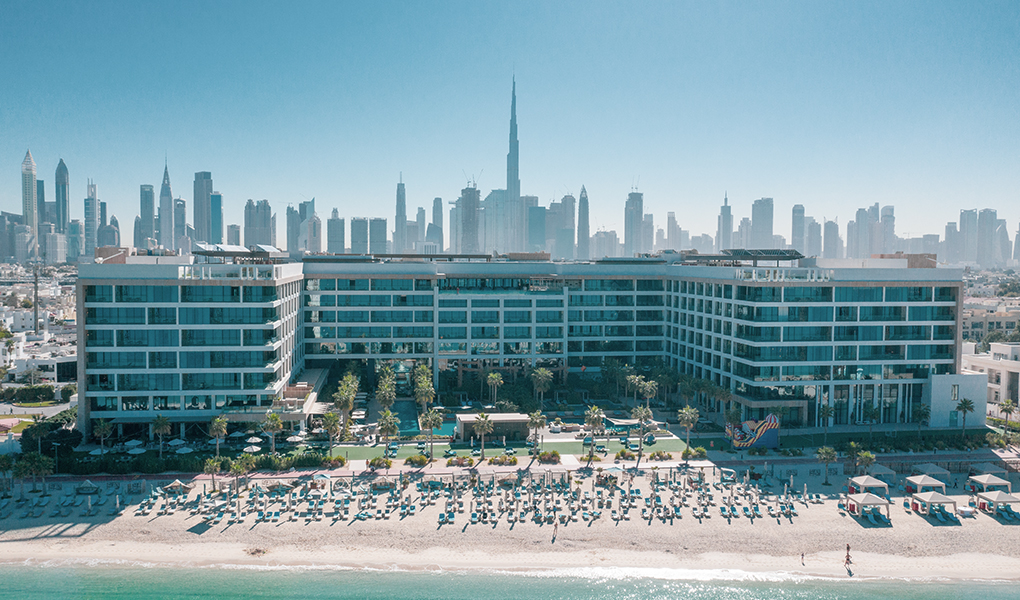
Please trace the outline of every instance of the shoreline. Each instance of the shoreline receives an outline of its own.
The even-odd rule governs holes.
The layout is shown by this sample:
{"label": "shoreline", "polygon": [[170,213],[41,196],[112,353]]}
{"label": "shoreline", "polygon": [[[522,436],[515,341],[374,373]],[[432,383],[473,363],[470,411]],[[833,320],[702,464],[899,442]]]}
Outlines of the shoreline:
{"label": "shoreline", "polygon": [[[1010,577],[1005,574],[1016,573],[1014,557],[985,553],[966,553],[910,557],[854,551],[853,575],[849,577],[843,566],[841,552],[807,553],[803,567],[798,556],[714,552],[685,556],[655,552],[608,548],[597,550],[553,550],[531,553],[496,554],[477,550],[468,552],[440,546],[413,553],[379,548],[332,546],[311,551],[288,545],[270,548],[263,555],[251,555],[251,546],[230,542],[195,542],[180,544],[99,541],[67,545],[33,541],[0,543],[0,567],[22,567],[41,568],[72,566],[117,568],[299,570],[349,571],[521,574],[550,577],[642,578],[701,581],[773,581],[810,579],[840,581],[973,582],[1003,584],[1020,582],[1020,574]],[[350,560],[350,552],[356,552],[359,558]]]}

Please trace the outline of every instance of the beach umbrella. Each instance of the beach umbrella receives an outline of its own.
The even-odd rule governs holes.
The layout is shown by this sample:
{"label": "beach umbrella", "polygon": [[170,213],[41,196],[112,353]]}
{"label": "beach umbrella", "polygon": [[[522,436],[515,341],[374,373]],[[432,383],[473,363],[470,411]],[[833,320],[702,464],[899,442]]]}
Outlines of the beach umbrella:
{"label": "beach umbrella", "polygon": [[188,447],[182,447],[176,450],[177,455],[178,454],[187,454],[193,452],[193,449]]}
{"label": "beach umbrella", "polygon": [[241,431],[234,431],[236,432],[230,434],[228,437],[234,438],[238,438],[243,437],[247,434]]}
{"label": "beach umbrella", "polygon": [[102,448],[98,448],[89,452],[90,455],[95,456],[100,456],[105,454],[109,452],[109,450]]}
{"label": "beach umbrella", "polygon": [[294,435],[287,438],[286,437],[286,441],[292,443],[302,442],[303,438],[302,437],[297,435]]}
{"label": "beach umbrella", "polygon": [[256,453],[261,451],[261,447],[253,445],[251,445],[246,447],[242,450],[246,453]]}
{"label": "beach umbrella", "polygon": [[257,436],[253,436],[245,440],[247,444],[256,444],[262,442],[261,438]]}
{"label": "beach umbrella", "polygon": [[186,443],[183,439],[176,438],[167,443],[167,445],[172,446],[180,446],[185,444]]}
{"label": "beach umbrella", "polygon": [[142,448],[133,448],[129,450],[128,449],[127,453],[133,455],[138,455],[142,454],[146,452],[146,449]]}
{"label": "beach umbrella", "polygon": [[139,446],[143,444],[143,442],[139,440],[135,439],[131,440],[128,440],[130,441],[124,443],[124,446],[130,448]]}

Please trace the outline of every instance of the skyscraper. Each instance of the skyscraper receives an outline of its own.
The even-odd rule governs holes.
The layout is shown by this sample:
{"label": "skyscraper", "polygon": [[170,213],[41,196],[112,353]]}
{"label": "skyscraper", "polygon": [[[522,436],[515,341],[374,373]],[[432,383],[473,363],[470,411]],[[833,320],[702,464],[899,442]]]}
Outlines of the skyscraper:
{"label": "skyscraper", "polygon": [[368,219],[364,218],[351,218],[351,254],[368,254],[369,248],[369,230]]}
{"label": "skyscraper", "polygon": [[407,222],[406,199],[406,191],[401,177],[401,181],[397,184],[396,195],[396,203],[395,226],[393,241],[393,247],[394,253],[400,254],[406,252],[410,245],[407,235],[406,228]]}
{"label": "skyscraper", "polygon": [[309,201],[299,203],[297,211],[293,207],[287,206],[287,251],[293,253],[298,253],[306,251],[316,252],[311,241],[313,237],[313,218],[315,214],[314,198]]}
{"label": "skyscraper", "polygon": [[807,256],[820,257],[822,252],[822,229],[821,224],[816,221],[813,217],[806,217],[805,222],[805,250],[801,251]]}
{"label": "skyscraper", "polygon": [[965,262],[976,262],[978,251],[978,213],[976,209],[960,210],[960,216],[959,229],[962,252],[961,260]]}
{"label": "skyscraper", "polygon": [[[168,167],[165,163],[164,173],[159,198],[159,244],[168,250],[172,250],[177,249],[174,225],[174,203],[168,171]],[[181,235],[185,234],[182,230]]]}
{"label": "skyscraper", "polygon": [[979,265],[984,268],[990,268],[996,265],[996,230],[998,225],[997,212],[995,209],[981,209],[978,214],[977,223],[977,245],[976,260]]}
{"label": "skyscraper", "polygon": [[630,192],[625,204],[624,235],[624,256],[631,257],[635,254],[643,251],[641,239],[644,214],[643,211],[643,194],[638,192]]}
{"label": "skyscraper", "polygon": [[576,256],[578,260],[586,260],[591,258],[590,247],[589,208],[589,202],[585,187],[582,185],[578,201],[577,222]]}
{"label": "skyscraper", "polygon": [[374,255],[387,253],[387,228],[386,219],[380,218],[371,218],[369,221],[369,253]]}
{"label": "skyscraper", "polygon": [[67,167],[61,158],[55,171],[55,176],[56,228],[58,233],[67,234],[69,222],[69,177]]}
{"label": "skyscraper", "polygon": [[824,232],[822,257],[828,259],[835,259],[840,258],[840,253],[841,241],[839,235],[839,227],[837,222],[827,220],[824,224]]}
{"label": "skyscraper", "polygon": [[796,250],[806,254],[805,236],[805,211],[804,206],[800,204],[795,204],[792,209],[791,247]]}
{"label": "skyscraper", "polygon": [[275,223],[275,218],[268,200],[263,199],[257,203],[248,198],[244,211],[244,242],[247,247],[258,245],[276,246]]}
{"label": "skyscraper", "polygon": [[[880,226],[881,236],[879,240],[881,246],[878,252],[885,253],[892,253],[896,251],[896,240],[894,206],[889,205],[881,208],[880,215]],[[871,245],[875,246],[875,239]]]}
{"label": "skyscraper", "polygon": [[751,245],[753,249],[771,249],[774,243],[773,236],[773,198],[761,198],[754,201],[752,206],[751,229]]}
{"label": "skyscraper", "polygon": [[52,222],[47,216],[45,187],[44,180],[38,179],[36,181],[36,186],[37,190],[36,197],[37,213],[36,211],[38,226],[48,222]]}
{"label": "skyscraper", "polygon": [[345,253],[345,223],[344,219],[339,217],[338,210],[334,208],[330,217],[327,221],[327,252],[335,254],[341,254]]}
{"label": "skyscraper", "polygon": [[439,252],[443,252],[445,248],[444,237],[444,224],[442,199],[438,197],[433,200],[432,215],[432,222],[427,229],[426,236],[426,241],[436,243]]}
{"label": "skyscraper", "polygon": [[[418,207],[416,217],[416,224],[418,228],[417,233],[417,238],[411,241],[414,242],[419,242],[424,241],[426,230],[426,211],[424,207]],[[410,244],[413,250],[414,243]]]}
{"label": "skyscraper", "polygon": [[87,260],[91,261],[94,257],[97,244],[98,220],[98,208],[97,186],[90,180],[88,180],[87,187],[87,196],[84,201],[84,246],[82,250],[82,255]]}
{"label": "skyscraper", "polygon": [[478,218],[480,199],[480,191],[474,187],[467,187],[461,190],[461,196],[457,202],[458,212],[460,220],[460,247],[459,252],[463,254],[478,254],[480,250],[479,243],[479,235]]}
{"label": "skyscraper", "polygon": [[196,172],[194,183],[193,210],[193,223],[195,230],[196,242],[212,242],[211,223],[212,218],[211,214],[210,197],[213,191],[213,184],[211,172]]}
{"label": "skyscraper", "polygon": [[173,201],[174,207],[172,215],[173,227],[175,238],[173,247],[178,250],[184,250],[187,254],[191,249],[191,240],[188,235],[188,225],[186,219],[186,201],[182,198],[178,198]]}
{"label": "skyscraper", "polygon": [[27,251],[27,256],[35,258],[39,256],[38,251],[39,218],[38,211],[36,173],[36,165],[29,149],[22,164],[22,192],[23,224],[30,228]]}
{"label": "skyscraper", "polygon": [[509,137],[509,148],[507,158],[507,178],[506,193],[504,197],[505,229],[508,241],[507,248],[513,250],[520,250],[524,243],[524,222],[525,218],[524,209],[521,199],[521,194],[519,168],[519,152],[518,129],[516,113],[516,88],[515,77],[512,81],[512,92]]}
{"label": "skyscraper", "polygon": [[227,226],[226,244],[234,246],[239,246],[241,243],[241,227],[236,224],[231,224]]}
{"label": "skyscraper", "polygon": [[720,213],[717,219],[717,227],[716,242],[717,250],[733,249],[733,220],[731,208],[728,204],[728,194],[724,193],[724,204],[720,209]]}
{"label": "skyscraper", "polygon": [[66,257],[68,262],[77,262],[82,255],[82,251],[84,244],[84,227],[80,220],[75,219],[68,223],[67,244],[67,250]]}
{"label": "skyscraper", "polygon": [[210,238],[208,241],[213,244],[219,244],[223,243],[223,217],[222,194],[214,191],[209,197],[210,215]]}
{"label": "skyscraper", "polygon": [[150,238],[155,239],[155,206],[154,189],[152,185],[144,184],[140,186],[140,219],[139,232],[140,238],[134,240],[134,247],[146,247],[145,240]]}

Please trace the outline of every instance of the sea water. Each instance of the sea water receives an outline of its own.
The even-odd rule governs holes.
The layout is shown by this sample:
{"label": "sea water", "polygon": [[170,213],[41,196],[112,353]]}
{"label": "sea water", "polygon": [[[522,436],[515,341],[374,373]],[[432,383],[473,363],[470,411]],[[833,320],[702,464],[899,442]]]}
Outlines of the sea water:
{"label": "sea water", "polygon": [[778,573],[771,574],[718,571],[592,568],[516,571],[451,570],[412,571],[303,567],[258,567],[219,565],[197,568],[184,568],[136,564],[56,562],[46,564],[0,564],[0,589],[5,597],[19,600],[164,599],[214,598],[219,600],[356,599],[385,599],[520,600],[573,599],[796,600],[906,600],[967,599],[1001,600],[1018,598],[1014,582],[827,579]]}

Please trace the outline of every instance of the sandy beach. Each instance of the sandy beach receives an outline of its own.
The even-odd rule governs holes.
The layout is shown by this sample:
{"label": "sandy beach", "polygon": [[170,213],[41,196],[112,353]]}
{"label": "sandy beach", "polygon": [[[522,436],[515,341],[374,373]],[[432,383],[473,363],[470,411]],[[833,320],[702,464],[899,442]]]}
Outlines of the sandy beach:
{"label": "sandy beach", "polygon": [[[120,516],[66,517],[18,519],[14,514],[0,521],[0,562],[91,561],[199,565],[299,566],[303,565],[417,569],[570,569],[585,568],[660,569],[800,574],[828,577],[934,579],[1018,579],[1015,562],[1020,555],[1020,525],[1005,523],[981,513],[952,526],[905,511],[893,496],[892,526],[878,527],[839,512],[835,495],[820,504],[797,502],[797,517],[724,519],[713,506],[709,518],[695,519],[689,506],[682,509],[682,518],[641,520],[640,508],[631,509],[631,520],[613,521],[606,510],[599,519],[563,523],[509,522],[503,513],[495,523],[470,524],[470,508],[457,514],[455,525],[439,525],[440,504],[421,507],[416,515],[379,520],[333,520],[327,511],[323,521],[257,522],[254,510],[240,523],[210,524],[182,509],[171,515],[136,516],[133,506]],[[650,480],[638,476],[633,485],[649,494]],[[848,571],[844,564],[847,543],[851,546],[852,562]],[[838,486],[811,490],[836,495]],[[965,507],[968,496],[953,496]],[[406,492],[416,498],[413,486]]]}

